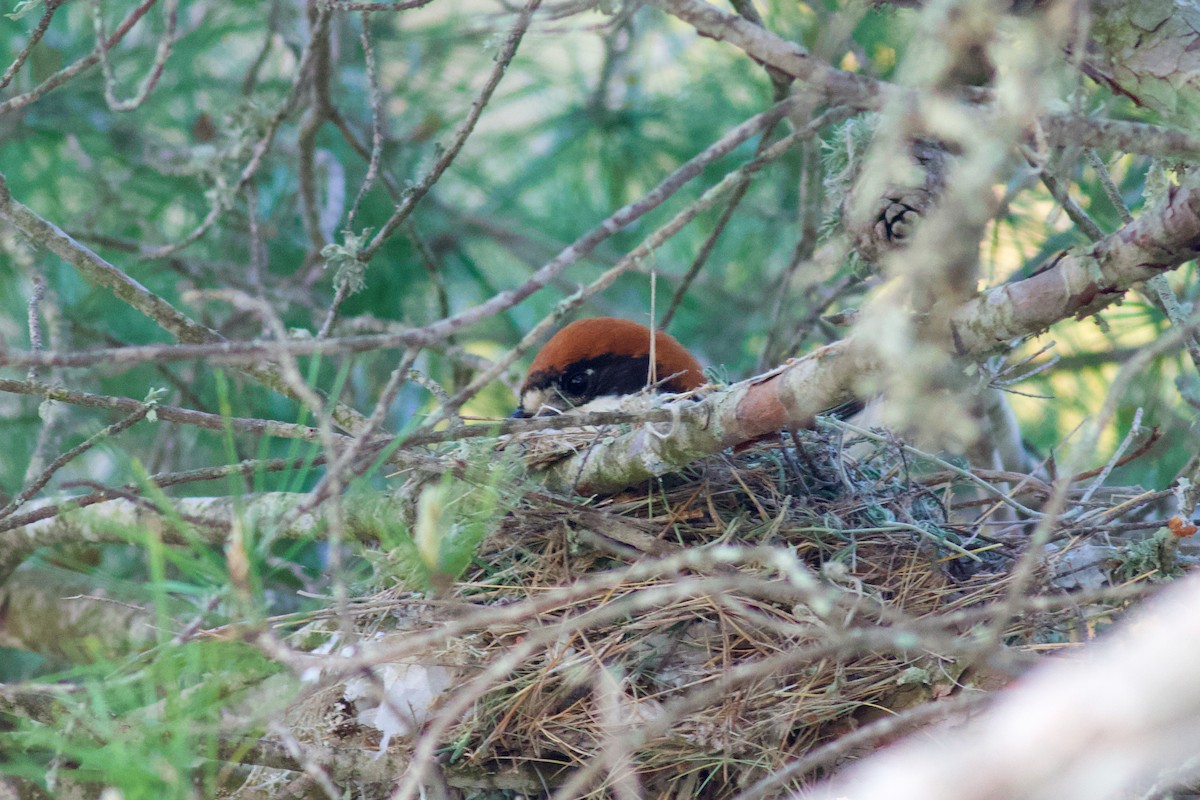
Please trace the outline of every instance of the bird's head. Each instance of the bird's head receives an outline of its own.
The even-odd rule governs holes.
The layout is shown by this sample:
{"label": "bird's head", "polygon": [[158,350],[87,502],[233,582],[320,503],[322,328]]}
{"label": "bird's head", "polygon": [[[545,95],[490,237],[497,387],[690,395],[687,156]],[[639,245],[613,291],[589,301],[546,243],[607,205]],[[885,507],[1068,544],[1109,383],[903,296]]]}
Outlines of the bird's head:
{"label": "bird's head", "polygon": [[652,387],[664,392],[679,393],[693,390],[706,382],[699,362],[673,337],[662,331],[654,332],[654,370],[650,368],[652,332],[646,326],[624,319],[602,317],[576,321],[564,327],[547,342],[535,357],[520,392],[519,405],[514,417],[522,418],[561,413],[573,410],[599,410],[605,400],[616,400]]}

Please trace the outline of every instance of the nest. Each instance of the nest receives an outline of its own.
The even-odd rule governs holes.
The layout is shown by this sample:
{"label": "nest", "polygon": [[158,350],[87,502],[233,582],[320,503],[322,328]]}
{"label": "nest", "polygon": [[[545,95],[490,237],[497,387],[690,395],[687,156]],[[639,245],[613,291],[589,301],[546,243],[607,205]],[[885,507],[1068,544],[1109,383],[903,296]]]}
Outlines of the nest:
{"label": "nest", "polygon": [[[819,776],[856,751],[845,748],[766,790],[773,774],[875,720],[930,701],[973,693],[1007,682],[1035,653],[1087,639],[1125,603],[1095,590],[1083,606],[1059,587],[1056,566],[1045,558],[1013,577],[1032,524],[964,486],[962,475],[922,473],[900,449],[881,444],[859,464],[844,454],[838,436],[805,432],[714,459],[635,491],[589,503],[530,492],[485,540],[468,570],[438,602],[396,591],[374,599],[373,630],[404,637],[470,618],[468,630],[403,659],[409,667],[439,665],[446,692],[413,712],[408,725],[388,729],[382,747],[409,752],[422,735],[437,735],[438,766],[464,797],[539,796],[574,780],[581,795],[604,797],[634,786],[640,796],[724,798],[773,795]],[[332,699],[342,718],[363,717],[362,688]],[[410,679],[392,697],[392,709],[413,691]],[[1012,580],[1020,580],[1020,603],[1010,593]],[[507,790],[488,777],[510,777]]]}

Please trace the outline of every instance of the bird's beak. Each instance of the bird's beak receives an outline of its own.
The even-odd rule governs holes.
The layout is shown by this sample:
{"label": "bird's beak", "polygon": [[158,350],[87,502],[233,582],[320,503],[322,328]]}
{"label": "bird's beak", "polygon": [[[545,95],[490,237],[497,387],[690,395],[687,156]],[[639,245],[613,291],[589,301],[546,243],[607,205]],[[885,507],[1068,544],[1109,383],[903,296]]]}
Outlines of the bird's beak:
{"label": "bird's beak", "polygon": [[509,417],[511,419],[525,419],[529,418],[529,416],[522,407],[518,407]]}

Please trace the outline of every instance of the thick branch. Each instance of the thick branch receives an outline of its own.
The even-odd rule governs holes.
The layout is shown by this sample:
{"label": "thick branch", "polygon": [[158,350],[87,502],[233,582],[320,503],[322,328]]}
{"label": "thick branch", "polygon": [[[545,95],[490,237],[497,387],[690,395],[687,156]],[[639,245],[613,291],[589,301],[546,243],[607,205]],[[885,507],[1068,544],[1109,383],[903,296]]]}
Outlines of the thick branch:
{"label": "thick branch", "polygon": [[962,355],[979,356],[1005,349],[1015,339],[1040,333],[1054,323],[1070,317],[1084,318],[1121,299],[1131,285],[1171,270],[1195,258],[1200,251],[1200,181],[1195,180],[1171,191],[1164,206],[1144,213],[1136,220],[1078,253],[1064,252],[1029,278],[997,287],[963,305],[951,318],[956,352]]}
{"label": "thick branch", "polygon": [[787,428],[808,426],[817,414],[853,396],[856,376],[876,369],[869,353],[848,339],[822,348],[782,368],[734,385],[695,404],[678,403],[678,420],[668,423],[638,425],[633,432],[614,438],[599,437],[599,442],[556,465],[549,472],[549,483],[584,493],[610,493],[672,471],[729,447]]}
{"label": "thick branch", "polygon": [[[66,510],[70,501],[62,502],[64,509],[52,517],[0,532],[0,584],[30,553],[42,547],[69,544],[127,543],[144,541],[147,536],[155,536],[170,544],[193,544],[200,541],[219,546],[225,542],[228,528],[239,509],[259,520],[277,519],[288,513],[305,495],[286,492],[260,493],[252,498],[215,497],[207,498],[181,498],[174,500],[173,515],[202,520],[210,524],[193,526],[186,536],[179,531],[170,517],[151,505],[123,498],[111,499],[86,508]],[[394,519],[403,512],[397,501],[381,496],[378,502],[359,502],[348,506],[346,526],[352,538],[365,541],[375,541],[382,520]],[[326,504],[317,510],[299,515],[286,530],[278,531],[274,534],[292,539],[317,535],[325,523]]]}
{"label": "thick branch", "polygon": [[[816,59],[802,47],[736,15],[727,13],[702,0],[652,0],[659,8],[693,26],[701,35],[733,45],[764,64],[822,90],[829,100],[867,110],[879,109],[885,97],[906,90],[892,84],[836,69]],[[1040,133],[1050,145],[1100,147],[1163,157],[1200,158],[1200,138],[1191,133],[1138,123],[1100,119],[1066,113],[1044,115],[1039,122]],[[972,99],[986,100],[987,92],[977,91]]]}
{"label": "thick branch", "polygon": [[155,616],[152,609],[135,605],[133,597],[122,597],[119,592],[89,577],[56,567],[36,567],[19,570],[0,586],[0,608],[6,609],[0,617],[0,644],[68,661],[121,657],[144,648],[155,641]]}
{"label": "thick branch", "polygon": [[[857,380],[885,368],[851,338],[826,346],[771,373],[735,385],[694,404],[678,406],[678,424],[642,425],[622,436],[605,438],[549,470],[549,483],[584,493],[610,493],[680,468],[723,449],[785,428],[807,426],[818,413],[854,397]],[[1200,180],[1171,192],[1167,202],[1080,253],[1062,253],[1033,276],[994,289],[966,303],[951,316],[953,347],[959,356],[978,359],[1009,347],[1015,340],[1040,333],[1056,321],[1090,315],[1119,300],[1131,285],[1184,264],[1200,253]]]}
{"label": "thick branch", "polygon": [[732,44],[766,65],[824,91],[829,101],[865,109],[878,109],[882,98],[893,86],[886,83],[831,67],[799,45],[788,41],[743,17],[725,12],[702,0],[651,0],[655,5],[693,26],[704,36]]}

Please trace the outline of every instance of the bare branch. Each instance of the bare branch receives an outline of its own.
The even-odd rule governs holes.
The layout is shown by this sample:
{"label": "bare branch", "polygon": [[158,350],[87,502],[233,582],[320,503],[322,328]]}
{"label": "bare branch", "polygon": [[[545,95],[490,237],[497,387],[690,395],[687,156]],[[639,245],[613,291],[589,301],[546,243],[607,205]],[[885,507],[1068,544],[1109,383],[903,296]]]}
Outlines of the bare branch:
{"label": "bare branch", "polygon": [[1048,114],[1040,120],[1040,125],[1048,143],[1058,146],[1074,146],[1109,149],[1164,158],[1178,158],[1193,161],[1200,159],[1200,137],[1188,131],[1144,123],[1067,114]]}
{"label": "bare branch", "polygon": [[733,44],[761,62],[810,85],[825,94],[829,102],[847,105],[863,110],[877,109],[886,93],[896,90],[888,84],[834,68],[796,44],[788,41],[747,19],[722,11],[702,0],[653,0],[655,5],[693,26],[704,36]]}
{"label": "bare branch", "polygon": [[[0,174],[0,219],[10,223],[36,244],[45,246],[81,272],[85,277],[106,288],[189,346],[218,349],[235,345],[210,328],[196,323],[165,300],[152,292],[121,270],[72,238],[57,226],[43,219],[31,210],[11,197],[4,177]],[[269,388],[288,396],[295,396],[273,363],[259,363],[241,368],[243,372]],[[335,421],[345,430],[356,430],[363,422],[362,416],[349,407],[337,402],[332,411]],[[258,345],[260,357],[267,358],[280,355],[278,346]],[[140,348],[116,348],[113,352],[136,350]],[[0,354],[0,364],[4,359],[4,354]]]}
{"label": "bare branch", "polygon": [[[203,429],[221,431],[228,428],[241,433],[313,441],[318,439],[318,428],[266,419],[230,417],[180,407],[159,405],[156,409],[156,415],[162,420],[190,425]],[[0,392],[5,392],[35,396],[68,404],[134,413],[143,404],[134,398],[78,392],[37,382],[0,379]]]}
{"label": "bare branch", "polygon": [[0,218],[15,227],[35,244],[45,247],[79,270],[89,280],[112,291],[115,295],[154,321],[181,341],[192,343],[219,341],[223,338],[214,331],[191,320],[165,300],[150,291],[112,264],[74,239],[56,225],[42,218],[30,209],[10,196],[4,177],[0,174]]}
{"label": "bare branch", "polygon": [[322,0],[322,5],[333,10],[370,12],[377,11],[400,11],[424,7],[434,0],[402,0],[398,2],[350,2],[350,0]]}
{"label": "bare branch", "polygon": [[14,497],[12,501],[0,509],[0,518],[7,517],[39,493],[51,479],[55,473],[76,458],[102,442],[129,428],[146,417],[155,407],[155,402],[144,402],[141,407],[123,419],[106,427],[79,444],[60,455]]}
{"label": "bare branch", "polygon": [[380,85],[375,50],[370,33],[370,12],[365,10],[362,14],[360,39],[364,58],[364,68],[366,75],[371,107],[372,137],[368,168],[347,216],[347,227],[353,228],[363,198],[373,185],[379,174],[384,140],[384,128],[385,114],[383,93]]}
{"label": "bare branch", "polygon": [[[45,296],[47,286],[44,277],[37,275],[33,279],[33,291],[27,304],[27,322],[29,331],[30,345],[31,352],[41,352],[44,347],[41,322],[39,315],[39,307]],[[27,379],[32,382],[37,379],[37,371],[36,367],[31,366],[28,372]]]}
{"label": "bare branch", "polygon": [[[309,77],[317,47],[329,23],[329,12],[321,7],[310,30],[310,39],[302,54],[286,98],[281,103],[267,125],[265,131],[253,148],[250,156],[234,184],[229,190],[228,198],[236,197],[257,173],[273,143],[279,128],[298,102],[301,91]],[[144,261],[167,257],[200,239],[229,209],[229,201],[218,198],[214,200],[205,218],[190,232],[177,242],[150,249],[142,254]]]}
{"label": "bare branch", "polygon": [[[602,242],[663,203],[685,184],[701,174],[704,168],[770,127],[792,109],[794,101],[789,100],[747,120],[678,168],[642,197],[618,210],[566,248],[517,288],[499,293],[481,304],[426,326],[388,334],[316,340],[290,340],[286,342],[214,342],[202,345],[154,346],[130,347],[64,354],[58,353],[24,354],[14,351],[0,352],[0,366],[27,366],[46,364],[57,366],[86,366],[104,362],[121,364],[199,358],[257,362],[282,350],[295,355],[365,352],[369,350],[436,344],[461,329],[513,307],[548,284],[568,267],[589,254]],[[91,258],[100,260],[98,256],[79,246]],[[3,211],[3,196],[0,196],[0,219]],[[53,226],[35,217],[47,227]]]}
{"label": "bare branch", "polygon": [[330,97],[329,83],[332,78],[330,60],[330,31],[328,25],[322,23],[317,5],[310,5],[308,11],[311,40],[309,46],[313,57],[307,68],[309,103],[298,133],[297,147],[299,151],[297,165],[302,217],[309,240],[309,251],[305,263],[315,262],[326,242],[328,232],[322,222],[317,195],[316,160],[316,138],[321,128],[332,116],[333,107]]}

